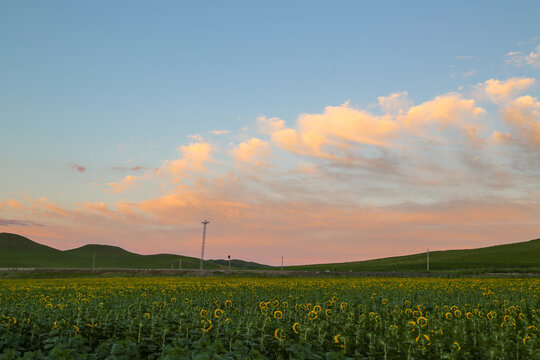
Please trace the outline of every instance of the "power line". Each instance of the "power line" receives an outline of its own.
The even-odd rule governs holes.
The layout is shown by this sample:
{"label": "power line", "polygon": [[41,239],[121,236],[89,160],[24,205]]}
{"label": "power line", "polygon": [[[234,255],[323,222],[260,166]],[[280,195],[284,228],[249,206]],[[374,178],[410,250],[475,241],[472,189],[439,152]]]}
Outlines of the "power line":
{"label": "power line", "polygon": [[203,220],[205,221],[201,222],[203,225],[203,231],[202,246],[200,262],[200,268],[202,271],[203,267],[204,251],[205,245],[205,241],[206,227],[209,222],[208,220]]}

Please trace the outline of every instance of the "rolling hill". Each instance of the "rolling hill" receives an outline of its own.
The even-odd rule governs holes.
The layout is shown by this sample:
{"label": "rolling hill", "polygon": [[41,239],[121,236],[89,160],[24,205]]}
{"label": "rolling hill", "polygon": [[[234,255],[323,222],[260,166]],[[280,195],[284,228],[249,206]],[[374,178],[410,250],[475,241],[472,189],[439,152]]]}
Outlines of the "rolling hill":
{"label": "rolling hill", "polygon": [[0,267],[48,267],[52,264],[62,264],[58,267],[75,267],[77,263],[70,258],[65,256],[62,251],[34,242],[22,236],[8,233],[0,233]]}
{"label": "rolling hill", "polygon": [[[100,245],[87,245],[74,249],[63,251],[37,243],[20,235],[0,232],[0,267],[67,268],[91,268],[94,256],[95,255],[95,268],[160,269],[178,269],[180,259],[182,263],[182,269],[198,269],[200,260],[196,258],[170,254],[142,255],[130,252],[116,246]],[[470,271],[477,272],[492,272],[527,271],[540,272],[540,239],[523,242],[475,249],[436,251],[430,252],[430,271],[435,272]],[[365,261],[294,266],[286,266],[283,270],[316,271],[355,271],[426,272],[426,253],[412,255],[392,257]],[[235,259],[231,261],[231,270],[276,270],[280,268],[251,262]],[[204,264],[204,269],[228,269],[228,260],[207,260]]]}
{"label": "rolling hill", "polygon": [[[19,235],[8,233],[0,233],[0,267],[24,267],[47,268],[91,268],[95,253],[95,268],[113,268],[168,269],[172,267],[178,269],[180,260],[183,269],[198,269],[201,261],[197,258],[171,254],[142,255],[130,252],[116,246],[100,245],[87,245],[74,249],[63,251],[37,243],[29,239]],[[205,269],[218,269],[222,266],[206,260],[204,264]]]}
{"label": "rolling hill", "polygon": [[[540,271],[540,239],[522,242],[475,249],[459,250],[434,251],[429,254],[431,272],[440,272],[462,270],[485,271],[495,272],[500,271],[521,271],[529,269]],[[284,267],[288,270],[347,271],[386,271],[409,272],[426,272],[426,253],[386,258],[365,261],[294,266]]]}
{"label": "rolling hill", "polygon": [[[231,269],[237,269],[242,270],[240,269],[259,270],[271,270],[276,268],[268,265],[236,259],[231,259]],[[229,260],[225,259],[219,259],[217,260],[209,260],[212,262],[219,265],[223,266],[224,268],[228,268]]]}

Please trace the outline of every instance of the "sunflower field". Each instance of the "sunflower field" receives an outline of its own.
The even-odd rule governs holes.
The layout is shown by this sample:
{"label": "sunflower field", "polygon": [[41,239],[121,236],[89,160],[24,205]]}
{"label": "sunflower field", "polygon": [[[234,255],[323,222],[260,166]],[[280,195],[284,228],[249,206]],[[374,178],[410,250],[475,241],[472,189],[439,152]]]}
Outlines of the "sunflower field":
{"label": "sunflower field", "polygon": [[190,278],[138,278],[27,280],[0,280],[0,359],[439,359],[540,359],[540,278],[493,279],[481,278],[440,279],[436,278],[262,278],[194,277]]}

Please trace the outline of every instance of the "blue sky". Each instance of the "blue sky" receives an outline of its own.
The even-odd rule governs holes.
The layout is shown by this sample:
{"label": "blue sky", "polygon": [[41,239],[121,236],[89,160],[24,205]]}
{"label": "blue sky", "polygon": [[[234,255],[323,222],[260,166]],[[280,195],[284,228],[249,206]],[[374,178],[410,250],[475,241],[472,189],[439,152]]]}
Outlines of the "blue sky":
{"label": "blue sky", "polygon": [[[145,2],[141,1],[47,2],[9,2],[0,3],[1,54],[0,59],[0,123],[3,136],[0,145],[0,200],[45,198],[64,209],[75,210],[80,204],[102,202],[115,209],[119,200],[140,202],[170,193],[179,183],[152,179],[131,193],[106,191],[108,183],[116,183],[127,174],[126,169],[140,166],[144,172],[153,171],[179,155],[178,148],[194,142],[212,143],[211,177],[226,174],[245,177],[229,159],[232,148],[255,137],[271,142],[272,159],[266,162],[282,171],[272,184],[256,181],[243,187],[287,198],[271,185],[305,181],[315,189],[332,187],[353,194],[358,182],[346,174],[362,170],[356,165],[347,168],[318,159],[318,155],[271,141],[259,133],[260,117],[283,119],[287,128],[295,128],[301,114],[323,114],[327,106],[338,107],[348,101],[351,107],[380,115],[378,98],[406,90],[409,103],[419,104],[455,91],[468,98],[473,87],[490,79],[536,79],[538,66],[518,63],[519,57],[533,54],[540,42],[538,20],[540,5],[537,1],[498,2],[486,1],[420,2],[297,1],[293,2]],[[298,163],[311,167],[321,166],[334,176],[347,178],[341,182],[326,183],[290,175],[285,165]],[[382,189],[403,188],[405,192],[422,193],[428,203],[442,200],[423,188],[411,189],[408,183],[387,178],[379,179]],[[501,103],[480,104],[491,114],[489,132],[508,130],[499,116]],[[523,188],[537,190],[528,173],[511,186],[498,190],[507,195],[519,193]],[[2,218],[30,221],[31,216],[7,210]],[[179,181],[190,186],[202,179],[195,176]],[[527,85],[528,95],[538,97],[538,86]],[[331,204],[339,195],[335,193],[320,201]],[[70,163],[86,167],[84,172],[74,171]],[[437,192],[456,195],[451,186]],[[227,135],[212,135],[215,130],[229,130]],[[460,193],[478,193],[468,187]],[[403,203],[414,202],[415,198],[402,198]],[[381,198],[370,205],[386,203]],[[50,234],[42,239],[59,239]],[[373,153],[386,153],[378,147]],[[455,172],[463,170],[457,162]],[[494,159],[493,154],[481,159]]]}

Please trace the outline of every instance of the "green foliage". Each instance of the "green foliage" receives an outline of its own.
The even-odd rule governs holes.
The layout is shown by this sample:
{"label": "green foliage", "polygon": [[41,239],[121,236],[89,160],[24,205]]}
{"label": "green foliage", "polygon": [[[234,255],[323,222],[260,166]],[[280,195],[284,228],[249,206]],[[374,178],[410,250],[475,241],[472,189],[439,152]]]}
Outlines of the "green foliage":
{"label": "green foliage", "polygon": [[540,278],[514,279],[351,278],[303,279],[281,278],[144,278],[118,279],[9,280],[0,280],[0,359],[202,359],[517,359],[540,359]]}

